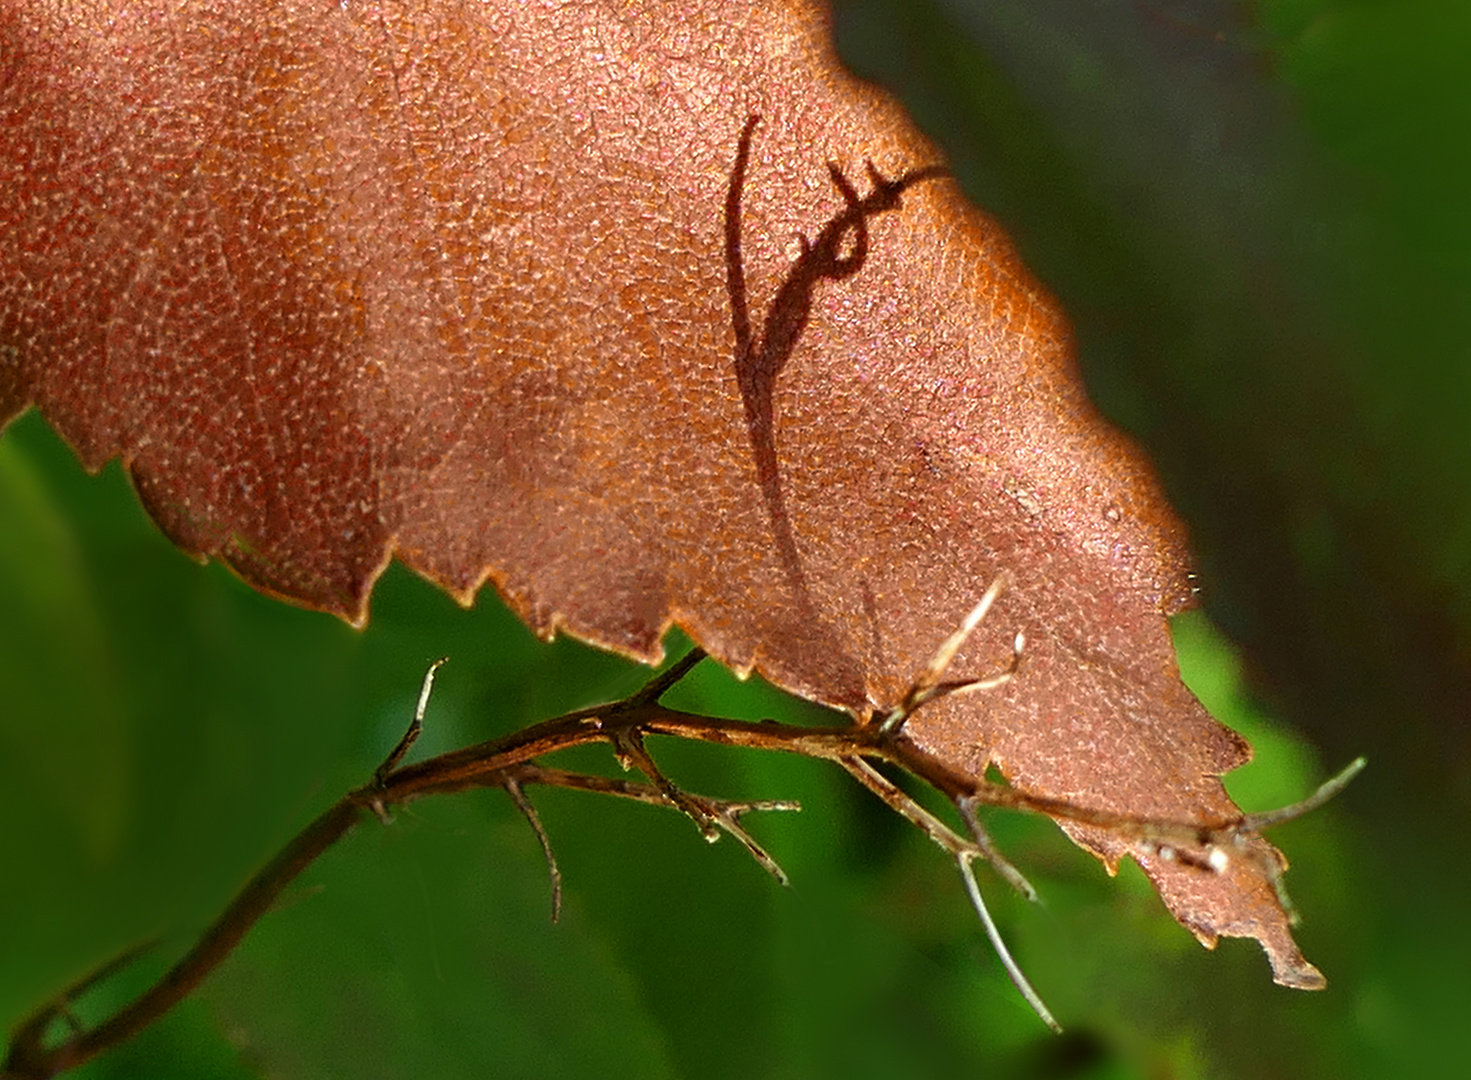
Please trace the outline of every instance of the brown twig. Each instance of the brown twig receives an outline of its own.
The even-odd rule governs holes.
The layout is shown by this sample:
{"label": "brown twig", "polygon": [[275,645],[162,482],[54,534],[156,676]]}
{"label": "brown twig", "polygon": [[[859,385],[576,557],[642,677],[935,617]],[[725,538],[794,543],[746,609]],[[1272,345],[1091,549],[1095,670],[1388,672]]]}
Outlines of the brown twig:
{"label": "brown twig", "polygon": [[[417,738],[437,662],[428,671],[413,722],[368,784],[351,792],[309,824],[253,877],[192,948],[140,996],[91,1030],[79,1030],[52,1046],[45,1040],[54,1020],[69,1015],[70,1002],[93,985],[129,964],[143,949],[132,949],[77,982],[21,1022],[15,1029],[0,1080],[37,1080],[72,1069],[137,1035],[189,994],[227,957],[294,879],[368,813],[388,822],[387,807],[429,795],[485,786],[505,787],[513,793],[529,783],[578,788],[674,806],[736,836],[764,868],[785,882],[781,868],[738,824],[739,815],[752,810],[796,808],[794,803],[724,801],[685,794],[664,778],[641,747],[642,720],[663,712],[655,701],[704,656],[688,655],[625,701],[577,712],[531,727],[506,738],[402,768],[398,764]],[[639,768],[646,768],[655,785],[641,785],[543,768],[532,761],[535,757],[596,740],[626,747],[631,742],[640,748]],[[536,828],[553,869],[554,897],[560,878],[543,830]]]}
{"label": "brown twig", "polygon": [[[792,802],[737,802],[684,793],[657,768],[643,742],[650,735],[784,752],[835,762],[926,833],[955,859],[972,902],[1011,978],[1046,1023],[1057,1026],[1008,953],[982,899],[970,864],[982,857],[1025,896],[1037,895],[1018,871],[997,852],[975,816],[978,805],[1021,810],[1107,830],[1124,841],[1193,856],[1205,871],[1221,870],[1228,852],[1247,851],[1246,842],[1266,827],[1306,814],[1336,793],[1364,764],[1359,760],[1307,799],[1284,810],[1201,823],[1151,820],[1032,794],[961,773],[918,748],[902,731],[904,721],[926,702],[963,689],[1000,685],[1015,673],[1023,644],[1018,638],[1010,668],[980,682],[946,682],[943,677],[951,658],[1000,592],[995,584],[959,630],[943,646],[898,707],[869,724],[810,728],[702,716],[663,707],[659,699],[705,655],[696,649],[623,701],[572,712],[507,736],[414,764],[400,764],[420,731],[436,664],[427,671],[415,716],[407,731],[367,784],[351,792],[309,824],[247,883],[196,944],[144,993],[100,1024],[47,1045],[47,1034],[77,996],[137,957],[134,949],[85,977],[21,1022],[14,1031],[0,1080],[38,1080],[73,1068],[133,1037],[187,996],[226,957],[294,879],[365,816],[389,822],[388,807],[420,798],[478,787],[503,787],[530,821],[544,850],[552,882],[554,919],[560,906],[561,878],[548,837],[522,789],[532,783],[589,791],[674,807],[691,817],[710,840],[729,832],[780,882],[788,880],[778,864],[739,823],[749,811],[798,809]],[[622,762],[645,773],[647,784],[544,767],[536,758],[595,741],[609,744]],[[889,762],[936,789],[955,807],[970,836],[949,827],[873,768],[875,762]]]}

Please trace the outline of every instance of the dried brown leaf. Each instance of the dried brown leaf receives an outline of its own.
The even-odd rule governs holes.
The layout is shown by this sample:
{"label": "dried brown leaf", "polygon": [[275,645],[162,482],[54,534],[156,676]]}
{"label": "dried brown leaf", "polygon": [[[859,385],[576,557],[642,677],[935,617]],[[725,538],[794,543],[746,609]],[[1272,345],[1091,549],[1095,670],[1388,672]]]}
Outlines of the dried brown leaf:
{"label": "dried brown leaf", "polygon": [[[1021,265],[1004,234],[933,170],[938,157],[894,104],[836,64],[824,9],[811,1],[540,5],[443,1],[114,4],[7,2],[0,31],[0,418],[35,402],[92,468],[121,456],[153,518],[185,550],[223,558],[256,587],[363,622],[373,582],[394,554],[468,604],[487,579],[539,633],[564,632],[651,661],[666,628],[678,624],[721,661],[860,716],[892,704],[999,571],[1014,582],[953,668],[961,676],[1005,666],[1016,630],[1029,642],[1018,678],[995,692],[939,702],[909,721],[912,738],[974,776],[993,762],[1018,787],[1136,816],[1217,823],[1237,815],[1218,777],[1248,757],[1245,743],[1211,719],[1179,680],[1164,617],[1189,600],[1182,533],[1144,459],[1084,398],[1059,310]],[[1285,985],[1322,985],[1293,943],[1272,885],[1280,856],[1263,841],[1219,875],[1094,829],[1070,830],[1110,865],[1132,850],[1178,919],[1209,945],[1219,933],[1258,937]]]}

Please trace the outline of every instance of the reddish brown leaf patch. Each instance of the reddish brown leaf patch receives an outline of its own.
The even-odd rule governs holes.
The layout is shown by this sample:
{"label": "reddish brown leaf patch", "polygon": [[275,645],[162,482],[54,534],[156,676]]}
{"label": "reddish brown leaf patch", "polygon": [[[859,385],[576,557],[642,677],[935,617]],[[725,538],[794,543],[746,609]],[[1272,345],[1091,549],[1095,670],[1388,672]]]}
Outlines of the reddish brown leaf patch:
{"label": "reddish brown leaf patch", "polygon": [[[937,157],[892,102],[842,72],[831,52],[825,13],[807,1],[545,7],[459,2],[212,2],[167,5],[11,4],[0,20],[0,417],[36,402],[92,468],[120,455],[154,518],[182,548],[223,558],[259,588],[363,622],[373,582],[394,553],[467,603],[487,578],[539,633],[560,630],[649,661],[674,623],[724,662],[855,714],[893,702],[998,571],[1015,582],[956,667],[962,675],[1005,663],[1016,629],[1029,641],[1020,676],[997,693],[947,701],[910,721],[913,738],[977,776],[992,761],[1019,787],[1133,815],[1212,822],[1237,814],[1217,779],[1248,753],[1179,683],[1164,617],[1189,599],[1182,534],[1143,458],[1084,399],[1059,311],[1019,263],[1003,233],[931,170]],[[1266,873],[1275,851],[1217,874],[1136,852],[1178,919],[1208,943],[1223,932],[1260,938],[1280,983],[1322,985],[1292,942]],[[1094,829],[1074,835],[1112,863],[1127,847]]]}

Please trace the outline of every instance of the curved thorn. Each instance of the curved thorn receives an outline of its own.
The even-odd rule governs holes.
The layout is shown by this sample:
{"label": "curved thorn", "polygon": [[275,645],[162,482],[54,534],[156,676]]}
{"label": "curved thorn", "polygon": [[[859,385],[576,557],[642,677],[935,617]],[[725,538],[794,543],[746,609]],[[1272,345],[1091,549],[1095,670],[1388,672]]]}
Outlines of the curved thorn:
{"label": "curved thorn", "polygon": [[563,878],[548,835],[533,805],[516,779],[508,776],[504,781],[503,786],[532,828],[543,850],[551,886],[551,921],[556,924],[559,920],[563,897]]}
{"label": "curved thorn", "polygon": [[1008,950],[986,906],[970,863],[971,856],[963,853],[956,856],[956,863],[960,871],[973,906],[981,920],[990,941],[1013,984],[1043,1022],[1057,1034],[1063,1030],[1024,975]]}
{"label": "curved thorn", "polygon": [[981,855],[1006,882],[1031,903],[1039,903],[1039,896],[1035,888],[1023,874],[996,848],[987,831],[979,820],[976,811],[976,799],[962,797],[955,800],[956,807]]}
{"label": "curved thorn", "polygon": [[[426,711],[437,671],[448,661],[448,657],[441,657],[430,664],[424,675],[419,696],[413,718],[409,726],[397,744],[375,771],[373,781],[381,787],[387,777],[400,763],[415,743],[422,732],[424,715]],[[381,817],[384,812],[381,807],[375,807]]]}
{"label": "curved thorn", "polygon": [[1342,791],[1367,765],[1366,757],[1361,756],[1321,785],[1317,790],[1303,800],[1275,810],[1245,815],[1234,831],[1245,833],[1256,833],[1266,828],[1299,818],[1323,805]]}

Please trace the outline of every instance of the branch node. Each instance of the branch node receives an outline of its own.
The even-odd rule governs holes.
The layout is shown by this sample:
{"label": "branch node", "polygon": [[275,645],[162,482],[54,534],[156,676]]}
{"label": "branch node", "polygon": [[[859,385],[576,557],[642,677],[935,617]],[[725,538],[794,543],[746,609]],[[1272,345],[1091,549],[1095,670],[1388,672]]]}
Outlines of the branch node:
{"label": "branch node", "polygon": [[618,729],[613,735],[615,754],[625,770],[635,767],[642,772],[671,805],[686,815],[697,825],[707,842],[713,842],[719,838],[720,828],[717,817],[704,806],[701,801],[686,794],[664,775],[654,762],[645,748],[641,731],[631,726]]}

